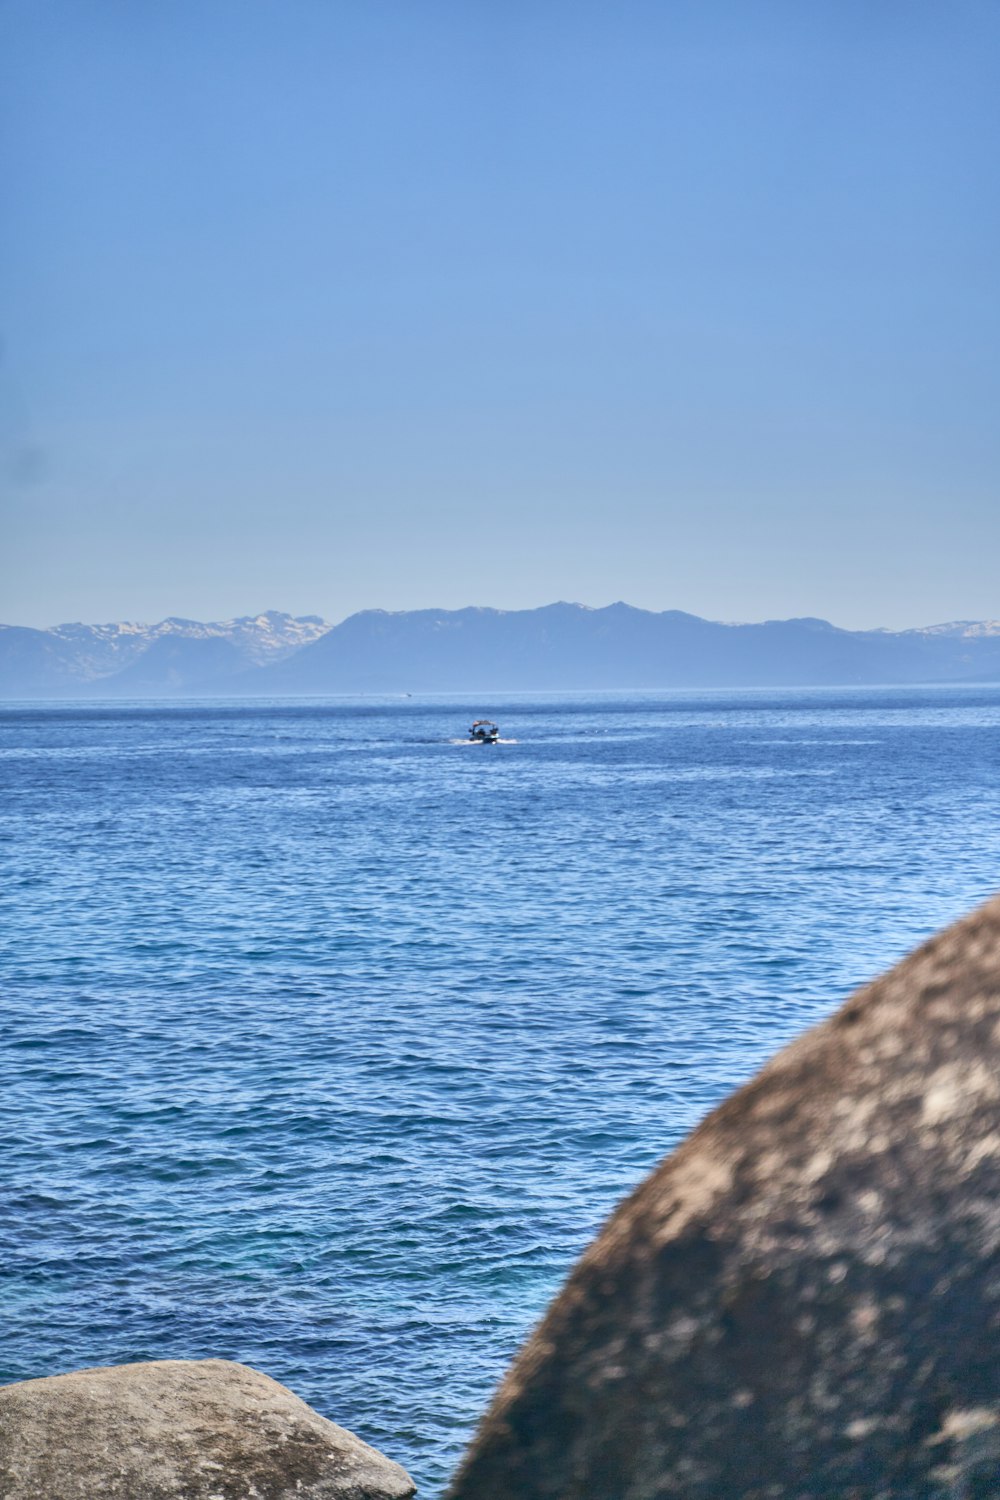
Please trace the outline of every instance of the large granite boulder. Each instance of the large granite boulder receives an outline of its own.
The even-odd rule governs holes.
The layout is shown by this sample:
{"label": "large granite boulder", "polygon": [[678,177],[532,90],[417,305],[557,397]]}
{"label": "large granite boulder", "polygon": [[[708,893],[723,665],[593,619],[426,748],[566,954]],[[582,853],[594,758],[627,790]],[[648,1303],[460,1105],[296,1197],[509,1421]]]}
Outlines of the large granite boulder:
{"label": "large granite boulder", "polygon": [[1000,897],[916,951],[889,974],[857,993],[835,1016],[788,1047],[714,1113],[622,1204],[585,1255],[505,1379],[450,1492],[452,1500],[710,1500],[820,1500],[967,1500],[1000,1495]]}
{"label": "large granite boulder", "polygon": [[0,1496],[5,1500],[286,1500],[403,1500],[416,1489],[404,1470],[347,1431],[324,1419],[279,1383],[245,1366],[221,1360],[148,1362],[92,1369],[0,1387]]}

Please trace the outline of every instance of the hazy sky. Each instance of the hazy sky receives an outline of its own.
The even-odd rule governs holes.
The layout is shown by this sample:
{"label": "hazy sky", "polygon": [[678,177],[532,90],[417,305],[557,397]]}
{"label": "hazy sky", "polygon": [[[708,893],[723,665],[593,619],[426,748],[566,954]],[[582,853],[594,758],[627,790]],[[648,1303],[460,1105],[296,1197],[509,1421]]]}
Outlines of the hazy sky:
{"label": "hazy sky", "polygon": [[358,608],[628,602],[730,620],[820,614],[843,626],[907,625],[1000,615],[1000,88],[1000,7],[995,0],[652,0],[0,0],[3,565],[0,619],[15,623],[228,616],[273,607],[338,619]]}

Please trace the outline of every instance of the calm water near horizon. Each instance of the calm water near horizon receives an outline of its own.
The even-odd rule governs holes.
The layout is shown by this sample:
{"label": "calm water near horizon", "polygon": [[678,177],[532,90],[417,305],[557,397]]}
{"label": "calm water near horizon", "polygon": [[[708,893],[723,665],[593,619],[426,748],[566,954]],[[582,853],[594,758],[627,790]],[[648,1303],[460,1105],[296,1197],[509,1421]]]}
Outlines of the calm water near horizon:
{"label": "calm water near horizon", "polygon": [[[696,1121],[787,1039],[826,1014],[854,987],[1000,886],[1000,687],[731,693],[144,704],[8,705],[0,711],[0,968],[4,1016],[0,1108],[3,1323],[0,1382],[135,1359],[222,1356],[261,1368],[408,1467],[425,1497],[437,1495],[505,1364],[607,1212]],[[450,743],[483,714],[518,743],[489,747]]]}

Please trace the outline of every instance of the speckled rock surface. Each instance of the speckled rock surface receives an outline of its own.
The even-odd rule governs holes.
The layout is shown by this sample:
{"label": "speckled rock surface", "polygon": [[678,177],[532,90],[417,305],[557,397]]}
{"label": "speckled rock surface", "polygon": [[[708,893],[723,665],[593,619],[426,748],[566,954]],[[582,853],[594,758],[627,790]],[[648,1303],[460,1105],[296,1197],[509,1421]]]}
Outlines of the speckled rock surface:
{"label": "speckled rock surface", "polygon": [[843,1500],[967,1500],[1000,1495],[1000,897],[927,944],[782,1053],[702,1124],[617,1211],[586,1254],[504,1381],[449,1494],[461,1500],[650,1500],[654,1497]]}
{"label": "speckled rock surface", "polygon": [[220,1360],[152,1362],[92,1369],[0,1387],[0,1497],[8,1500],[250,1500],[401,1500],[415,1492],[406,1471],[343,1429],[321,1417],[285,1387],[246,1366]]}

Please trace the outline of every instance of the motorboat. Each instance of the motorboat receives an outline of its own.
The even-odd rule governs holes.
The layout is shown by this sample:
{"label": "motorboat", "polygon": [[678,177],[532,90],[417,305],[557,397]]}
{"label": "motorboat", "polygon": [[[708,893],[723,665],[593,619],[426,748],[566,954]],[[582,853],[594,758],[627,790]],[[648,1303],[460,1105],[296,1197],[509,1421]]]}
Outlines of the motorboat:
{"label": "motorboat", "polygon": [[487,719],[478,719],[472,724],[469,731],[469,740],[475,743],[488,744],[496,744],[499,738],[499,729],[496,723]]}

